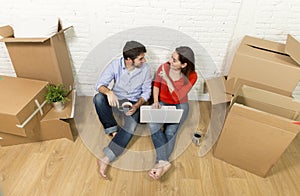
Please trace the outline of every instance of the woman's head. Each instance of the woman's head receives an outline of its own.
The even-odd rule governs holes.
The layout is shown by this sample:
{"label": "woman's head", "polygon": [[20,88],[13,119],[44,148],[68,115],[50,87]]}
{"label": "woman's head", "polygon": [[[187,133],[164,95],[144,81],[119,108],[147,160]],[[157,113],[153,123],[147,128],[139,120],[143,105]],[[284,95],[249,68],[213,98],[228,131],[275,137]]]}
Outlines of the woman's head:
{"label": "woman's head", "polygon": [[175,54],[172,55],[172,60],[173,64],[177,59],[180,62],[181,66],[181,72],[187,77],[188,77],[191,71],[195,71],[195,60],[194,53],[191,48],[190,48],[186,46],[180,46],[175,49]]}

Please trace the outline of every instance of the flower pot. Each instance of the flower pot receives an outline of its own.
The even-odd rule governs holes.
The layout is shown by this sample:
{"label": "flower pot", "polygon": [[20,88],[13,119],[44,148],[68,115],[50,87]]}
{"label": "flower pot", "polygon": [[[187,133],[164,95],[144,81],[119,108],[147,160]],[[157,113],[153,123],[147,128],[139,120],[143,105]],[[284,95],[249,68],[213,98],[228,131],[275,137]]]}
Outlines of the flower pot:
{"label": "flower pot", "polygon": [[54,102],[52,103],[55,110],[59,112],[63,110],[65,106],[63,102]]}

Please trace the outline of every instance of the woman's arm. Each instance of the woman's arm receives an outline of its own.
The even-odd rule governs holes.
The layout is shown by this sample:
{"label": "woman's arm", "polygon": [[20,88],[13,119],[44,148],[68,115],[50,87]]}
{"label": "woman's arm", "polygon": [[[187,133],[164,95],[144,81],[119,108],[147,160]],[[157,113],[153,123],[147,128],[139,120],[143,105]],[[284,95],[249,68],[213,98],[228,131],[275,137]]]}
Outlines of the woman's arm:
{"label": "woman's arm", "polygon": [[154,103],[152,104],[152,108],[156,108],[155,109],[161,108],[161,105],[159,103],[159,91],[160,91],[158,87],[154,86],[153,89],[153,95]]}

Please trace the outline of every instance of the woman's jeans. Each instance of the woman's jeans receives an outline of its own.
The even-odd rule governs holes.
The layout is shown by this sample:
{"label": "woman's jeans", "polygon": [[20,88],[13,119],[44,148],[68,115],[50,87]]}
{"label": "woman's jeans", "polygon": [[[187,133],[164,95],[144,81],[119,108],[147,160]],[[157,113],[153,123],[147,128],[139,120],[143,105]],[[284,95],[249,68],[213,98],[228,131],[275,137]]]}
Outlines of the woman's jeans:
{"label": "woman's jeans", "polygon": [[[126,116],[122,111],[121,113],[124,118],[124,126],[118,128],[118,125],[113,114],[113,108],[108,104],[107,96],[101,93],[95,95],[93,100],[95,105],[96,111],[101,122],[104,128],[105,133],[108,134],[113,132],[118,131],[118,132],[113,138],[109,145],[103,149],[103,151],[109,159],[110,161],[114,161],[125,149],[127,145],[131,139],[136,129],[137,125],[139,121],[139,114],[140,110],[138,109],[132,116]],[[121,100],[120,103],[124,102],[129,100]],[[137,102],[132,102],[130,103],[134,104]],[[118,110],[115,107],[114,110]]]}
{"label": "woman's jeans", "polygon": [[[170,156],[172,153],[174,149],[177,134],[179,129],[188,116],[189,110],[189,104],[187,103],[183,103],[179,104],[176,104],[176,109],[183,109],[183,113],[181,119],[179,123],[151,123],[149,124],[152,140],[153,143],[156,151],[156,162],[160,161],[158,160],[163,160],[168,161]],[[167,103],[160,102],[161,105],[165,105],[169,106],[171,104],[165,104]],[[162,131],[162,126],[164,129],[164,131]]]}

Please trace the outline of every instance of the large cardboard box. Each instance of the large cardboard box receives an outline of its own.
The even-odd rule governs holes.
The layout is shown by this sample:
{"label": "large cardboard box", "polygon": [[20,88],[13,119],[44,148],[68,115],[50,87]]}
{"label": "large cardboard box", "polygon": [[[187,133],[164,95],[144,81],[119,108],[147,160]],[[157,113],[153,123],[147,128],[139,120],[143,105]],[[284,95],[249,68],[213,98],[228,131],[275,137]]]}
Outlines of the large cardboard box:
{"label": "large cardboard box", "polygon": [[269,171],[296,136],[300,129],[299,125],[294,124],[295,121],[300,121],[300,102],[293,100],[292,98],[249,86],[242,85],[233,100],[221,134],[214,150],[214,156],[229,163],[239,167],[260,176],[265,177]]}
{"label": "large cardboard box", "polygon": [[51,108],[51,106],[45,102],[45,95],[47,91],[46,87],[48,82],[43,81],[20,78],[11,77],[5,76],[0,76],[0,89],[1,93],[0,100],[0,132],[26,137],[32,137],[39,129],[40,125],[40,121]]}
{"label": "large cardboard box", "polygon": [[256,87],[287,96],[291,96],[300,79],[300,57],[299,53],[300,49],[300,43],[290,35],[288,35],[286,44],[279,43],[248,36],[245,36],[240,45],[235,55],[229,71],[226,83],[226,92],[233,95],[236,88],[237,80],[240,79],[247,85],[256,84]]}
{"label": "large cardboard box", "polygon": [[0,41],[0,42],[4,42],[6,46],[14,68],[17,76],[18,77],[41,80],[46,81],[53,84],[62,84],[66,87],[69,88],[69,87],[73,88],[74,82],[72,71],[71,63],[66,43],[64,32],[71,27],[63,29],[59,20],[58,25],[57,33],[50,37],[40,38],[15,38],[13,28],[9,26],[0,27],[0,36],[4,37]]}
{"label": "large cardboard box", "polygon": [[[66,138],[73,140],[76,138],[77,132],[74,121],[74,112],[76,92],[73,88],[74,82],[73,73],[68,52],[64,33],[66,29],[62,29],[60,22],[58,20],[58,29],[57,33],[50,37],[42,38],[15,38],[12,27],[8,26],[0,27],[0,36],[4,37],[0,41],[5,43],[18,79],[23,78],[23,79],[28,78],[38,80],[43,83],[62,84],[70,89],[69,97],[71,101],[67,103],[66,108],[61,112],[55,112],[50,104],[46,104],[49,109],[44,114],[42,118],[37,118],[39,122],[39,126],[36,126],[33,130],[30,126],[30,123],[22,130],[17,129],[11,125],[4,130],[1,130],[1,125],[8,126],[6,119],[0,117],[0,145],[10,145],[60,138]],[[24,99],[24,91],[20,91],[14,94],[19,101],[27,102]],[[12,99],[7,105],[7,108],[15,105],[15,99]],[[20,124],[28,113],[20,113]],[[5,87],[5,92],[11,92],[9,85],[1,88],[1,92]],[[8,111],[0,109],[0,112],[7,116]],[[34,92],[25,92],[34,96]],[[43,94],[43,100],[46,93],[46,89]],[[25,104],[19,107],[24,108]],[[28,111],[26,110],[22,109],[22,111]]]}
{"label": "large cardboard box", "polygon": [[39,126],[31,137],[24,137],[16,135],[8,134],[9,133],[0,132],[0,146],[6,146],[20,144],[35,142],[54,139],[65,138],[73,141],[77,138],[78,134],[74,120],[74,116],[75,100],[76,94],[73,90],[68,97],[71,100],[66,105],[64,110],[60,112],[55,111],[53,107],[41,120]]}

